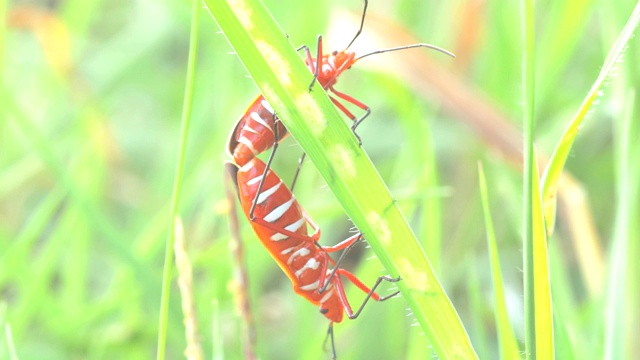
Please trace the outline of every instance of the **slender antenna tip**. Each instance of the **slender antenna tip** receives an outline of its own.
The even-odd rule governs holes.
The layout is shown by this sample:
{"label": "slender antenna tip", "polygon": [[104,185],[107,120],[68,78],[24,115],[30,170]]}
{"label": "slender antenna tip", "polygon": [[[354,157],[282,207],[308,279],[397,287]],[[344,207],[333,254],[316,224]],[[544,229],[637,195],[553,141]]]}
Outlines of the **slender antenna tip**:
{"label": "slender antenna tip", "polygon": [[416,44],[408,45],[390,48],[373,51],[365,54],[356,58],[355,60],[359,60],[365,57],[377,54],[396,51],[409,49],[414,48],[423,47],[438,51],[455,59],[455,55],[451,52],[440,47],[431,44],[423,43],[418,43]]}

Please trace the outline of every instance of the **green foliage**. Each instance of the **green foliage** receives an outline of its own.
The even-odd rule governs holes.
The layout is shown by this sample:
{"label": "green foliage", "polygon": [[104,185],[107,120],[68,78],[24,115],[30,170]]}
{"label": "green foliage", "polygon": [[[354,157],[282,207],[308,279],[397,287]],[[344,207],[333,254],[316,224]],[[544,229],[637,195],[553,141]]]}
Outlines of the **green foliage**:
{"label": "green foliage", "polygon": [[487,241],[491,265],[491,272],[494,291],[495,303],[495,319],[500,349],[500,359],[520,359],[518,348],[517,340],[514,334],[509,318],[508,311],[504,294],[504,287],[493,222],[491,214],[489,198],[484,171],[480,163],[479,168],[479,182],[486,227]]}
{"label": "green foliage", "polygon": [[196,62],[198,51],[199,19],[199,2],[195,1],[192,4],[192,15],[189,46],[189,52],[186,81],[184,96],[180,136],[180,145],[177,158],[177,165],[174,178],[174,183],[169,215],[169,226],[165,253],[160,314],[158,337],[158,342],[157,359],[165,359],[168,320],[168,310],[171,287],[172,273],[174,254],[174,248],[177,223],[180,223],[180,196],[181,198],[186,153],[193,101],[193,95],[195,78]]}
{"label": "green foliage", "polygon": [[[175,285],[167,288],[166,347],[158,342],[165,257],[172,212],[181,215],[194,274],[193,288],[203,348],[207,357],[243,359],[243,322],[235,302],[238,268],[230,254],[229,207],[224,190],[225,139],[237,119],[259,91],[218,27],[200,4],[199,45],[188,139],[182,152],[181,118],[188,65],[191,3],[182,1],[139,2],[92,0],[23,3],[0,0],[0,285],[0,358],[154,358],[158,346],[166,348],[165,358],[180,358],[186,346],[179,295],[170,261],[164,277]],[[521,12],[517,2],[486,1],[474,9],[467,2],[399,1],[369,3],[370,21],[380,16],[397,22],[420,41],[433,43],[456,53],[455,61],[434,56],[433,60],[459,79],[466,89],[481,89],[484,103],[505,113],[514,129],[523,128],[522,111],[532,111],[529,147],[547,160],[557,147],[568,145],[554,171],[569,170],[574,188],[560,188],[556,230],[547,240],[554,348],[557,359],[633,359],[640,351],[635,335],[640,331],[639,264],[632,258],[639,250],[638,206],[640,193],[638,102],[638,45],[615,40],[632,32],[624,29],[636,3],[563,0],[535,4],[535,75],[522,83]],[[364,146],[357,148],[346,127],[336,122],[330,140],[315,141],[294,118],[282,115],[314,162],[306,164],[294,193],[322,229],[322,243],[333,244],[346,237],[352,222],[367,233],[376,233],[358,210],[393,197],[425,250],[480,359],[498,358],[505,334],[505,320],[496,325],[495,308],[509,320],[522,355],[525,351],[523,288],[523,178],[535,192],[533,166],[524,179],[521,167],[506,162],[490,140],[461,113],[445,104],[458,93],[418,85],[418,76],[405,80],[366,67],[378,61],[372,57],[359,63],[341,77],[336,87],[371,106],[372,114],[358,130]],[[323,358],[322,348],[327,322],[313,307],[297,296],[241,218],[240,223],[259,358],[292,359]],[[335,325],[339,358],[431,358],[440,345],[428,343],[434,334],[423,327],[441,315],[416,305],[407,284],[413,277],[398,284],[404,296],[382,303],[369,304],[359,319]],[[361,1],[297,2],[263,1],[284,33],[279,46],[315,45],[316,34],[325,34],[337,10],[361,11]],[[355,248],[344,265],[369,284],[379,275],[397,271],[397,259],[423,257],[410,235],[393,240],[394,247],[385,246],[374,234],[369,248]],[[341,174],[335,162],[322,161],[325,143],[343,144],[357,154],[352,160],[363,170],[370,159],[389,191],[376,180],[356,179],[361,198],[345,204],[350,191],[336,191]],[[496,249],[487,240],[475,165],[481,159],[487,173],[488,204],[504,287],[504,305],[495,286]],[[301,151],[293,139],[286,139],[277,155],[273,169],[289,183]],[[335,37],[325,39],[325,51],[345,48],[358,24],[352,24]],[[179,153],[184,154],[180,202],[172,198]],[[380,55],[404,70],[402,61],[421,50]],[[563,131],[580,116],[580,128],[569,143],[563,142]],[[535,85],[534,101],[522,103],[521,87]],[[311,78],[299,61],[295,81],[303,84]],[[356,306],[363,296],[350,285],[346,293]],[[366,26],[362,35],[389,30]],[[592,215],[576,223],[573,218],[586,211]],[[606,55],[624,48],[623,57]],[[513,135],[515,143],[524,137],[521,130]],[[321,93],[313,93],[313,100],[323,102]],[[384,197],[367,200],[367,192]],[[287,60],[296,60],[291,48]]]}
{"label": "green foliage", "polygon": [[579,108],[559,141],[545,170],[543,182],[543,192],[545,211],[545,218],[549,233],[553,233],[556,209],[556,196],[559,179],[561,175],[568,156],[572,146],[578,133],[579,128],[592,106],[603,86],[607,78],[614,69],[630,39],[640,20],[640,6],[636,6],[633,13],[608,53],[601,70],[583,102]]}

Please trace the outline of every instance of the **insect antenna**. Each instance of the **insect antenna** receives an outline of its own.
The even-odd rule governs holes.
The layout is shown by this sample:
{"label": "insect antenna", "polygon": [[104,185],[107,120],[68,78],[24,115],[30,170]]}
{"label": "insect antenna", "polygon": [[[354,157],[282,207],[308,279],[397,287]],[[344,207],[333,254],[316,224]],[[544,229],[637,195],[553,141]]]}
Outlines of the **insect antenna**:
{"label": "insect antenna", "polygon": [[432,49],[454,58],[455,58],[455,55],[449,51],[437,46],[429,44],[423,43],[418,43],[416,44],[408,45],[378,50],[367,53],[356,58],[355,61],[359,60],[372,55],[390,52],[408,49],[422,47]]}
{"label": "insect antenna", "polygon": [[345,52],[351,46],[361,33],[362,32],[365,19],[366,15],[366,12],[368,4],[368,0],[364,0],[364,9],[363,9],[361,21],[359,29],[348,45],[345,49]]}

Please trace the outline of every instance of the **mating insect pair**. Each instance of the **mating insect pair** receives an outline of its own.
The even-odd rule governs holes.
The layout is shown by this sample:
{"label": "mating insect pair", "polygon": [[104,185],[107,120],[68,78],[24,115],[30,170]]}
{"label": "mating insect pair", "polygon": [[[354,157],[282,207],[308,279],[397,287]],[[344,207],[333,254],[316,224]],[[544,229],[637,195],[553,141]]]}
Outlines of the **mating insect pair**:
{"label": "mating insect pair", "polygon": [[[358,317],[368,300],[372,298],[377,301],[383,301],[398,294],[398,291],[382,298],[374,291],[383,281],[396,282],[401,279],[382,275],[370,289],[350,272],[339,267],[342,261],[351,248],[363,238],[362,234],[357,234],[333,246],[322,246],[318,243],[320,236],[320,229],[300,205],[290,190],[276,174],[259,158],[253,157],[241,166],[230,161],[225,164],[227,172],[234,181],[243,212],[249,220],[258,238],[291,281],[295,292],[317,306],[322,314],[330,320],[327,337],[331,339],[332,355],[336,358],[332,324],[342,322],[345,311],[350,320]],[[345,294],[342,277],[346,278],[367,294],[360,307],[354,312]],[[344,250],[337,262],[328,253]],[[274,123],[275,140],[278,140],[278,128],[280,124],[279,120]],[[314,232],[309,235],[308,226]]]}
{"label": "mating insect pair", "polygon": [[[320,236],[320,229],[298,203],[292,193],[304,155],[301,159],[290,190],[270,168],[278,143],[289,134],[265,98],[261,94],[253,102],[238,121],[229,138],[227,150],[233,161],[225,165],[236,186],[240,203],[256,234],[267,250],[292,282],[295,292],[320,308],[320,312],[331,321],[327,335],[331,339],[332,353],[336,358],[333,337],[333,324],[342,321],[345,312],[352,319],[358,316],[369,299],[382,301],[394,296],[399,292],[383,297],[374,291],[382,281],[396,282],[401,279],[381,275],[370,289],[353,274],[340,267],[341,261],[351,248],[363,238],[361,234],[354,235],[334,246],[322,246],[318,243]],[[431,48],[452,56],[450,52],[429,44],[417,44],[375,51],[358,57],[348,49],[362,32],[368,3],[366,0],[359,29],[344,51],[322,54],[322,36],[318,37],[316,58],[312,56],[308,46],[302,46],[299,50],[305,49],[307,66],[314,75],[309,91],[318,83],[328,92],[333,103],[353,122],[351,128],[356,138],[361,141],[355,131],[358,125],[370,114],[370,107],[349,95],[337,91],[334,87],[340,74],[351,67],[356,61],[370,55],[410,48],[423,47]],[[367,294],[361,306],[354,312],[344,292],[343,277]],[[362,109],[365,113],[358,119],[340,100]],[[272,149],[266,164],[255,156]],[[338,261],[334,261],[328,253],[344,250]],[[309,234],[307,226],[314,232]]]}
{"label": "mating insect pair", "polygon": [[[330,320],[328,335],[331,339],[333,355],[335,359],[335,348],[333,344],[333,323],[342,322],[344,313],[351,319],[357,318],[370,297],[379,302],[395,296],[397,292],[382,298],[374,291],[382,281],[396,282],[401,279],[383,276],[378,279],[372,288],[369,288],[350,272],[339,267],[342,259],[355,244],[363,238],[361,234],[354,235],[334,246],[321,246],[318,242],[320,235],[320,229],[303,209],[288,188],[276,174],[269,169],[265,175],[266,164],[258,158],[254,158],[241,167],[230,162],[226,164],[227,172],[235,179],[241,206],[261,242],[291,281],[295,292],[320,308],[321,313]],[[343,284],[343,276],[367,294],[361,306],[354,312],[346,296]],[[344,250],[338,261],[334,261],[328,253]],[[264,183],[264,191],[258,191],[260,183]],[[307,226],[314,232],[309,234]]]}

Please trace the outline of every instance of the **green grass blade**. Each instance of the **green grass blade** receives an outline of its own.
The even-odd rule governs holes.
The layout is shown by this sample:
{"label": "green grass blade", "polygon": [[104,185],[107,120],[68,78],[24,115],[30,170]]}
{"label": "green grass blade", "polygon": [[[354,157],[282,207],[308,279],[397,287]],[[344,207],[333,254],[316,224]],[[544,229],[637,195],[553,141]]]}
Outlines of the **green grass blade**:
{"label": "green grass blade", "polygon": [[[539,175],[537,171],[537,167],[534,166],[532,182],[532,196],[531,200],[532,210],[532,234],[533,266],[531,270],[533,271],[533,284],[535,335],[535,353],[538,358],[543,359],[554,359],[553,326],[553,314],[552,309],[550,279],[547,241],[541,195],[539,185]],[[534,154],[533,164],[537,164],[537,159]]]}
{"label": "green grass blade", "polygon": [[629,91],[625,104],[626,113],[618,127],[617,176],[617,201],[616,218],[607,285],[605,319],[605,346],[604,359],[623,359],[632,349],[626,346],[625,341],[626,332],[629,328],[627,323],[630,318],[629,291],[636,285],[631,281],[632,273],[630,266],[635,260],[634,252],[630,249],[637,248],[637,244],[631,244],[632,239],[637,239],[637,234],[633,234],[638,218],[638,207],[634,199],[638,199],[638,159],[633,159],[633,154],[637,154],[638,146],[634,145],[633,130],[635,91]]}
{"label": "green grass blade", "polygon": [[544,172],[542,180],[545,217],[548,233],[553,233],[555,219],[557,190],[558,182],[567,158],[581,124],[599,93],[606,79],[616,64],[627,44],[640,19],[640,2],[636,4],[632,14],[614,43],[607,56],[600,72],[596,80],[559,141]]}
{"label": "green grass blade", "polygon": [[194,89],[199,27],[200,2],[197,0],[192,0],[192,16],[190,36],[190,44],[188,60],[181,126],[180,142],[172,196],[169,220],[169,227],[167,241],[165,249],[165,254],[162,285],[161,305],[159,319],[159,328],[157,346],[157,359],[165,359],[166,342],[168,322],[169,300],[171,287],[175,234],[175,220],[178,216],[186,150],[193,99],[193,89]]}
{"label": "green grass blade", "polygon": [[553,318],[551,306],[551,297],[546,234],[539,183],[539,178],[533,140],[535,99],[534,44],[534,5],[532,0],[524,0],[523,5],[523,41],[524,45],[523,68],[523,77],[524,89],[523,93],[524,115],[524,218],[523,225],[524,229],[523,240],[524,245],[525,337],[525,350],[527,359],[553,359],[554,354],[553,345]]}
{"label": "green grass blade", "polygon": [[372,249],[391,275],[403,277],[398,286],[422,328],[428,335],[435,350],[442,359],[472,359],[477,358],[458,316],[436,277],[423,251],[395,202],[370,161],[325,93],[317,86],[312,93],[308,91],[312,76],[285,35],[258,0],[204,0],[205,4],[235,50],[261,91],[277,112],[293,136],[307,153],[356,226],[364,233]]}
{"label": "green grass blade", "polygon": [[520,359],[520,355],[516,338],[514,333],[508,316],[499,257],[497,245],[494,230],[492,217],[489,205],[488,193],[484,171],[481,162],[478,166],[481,196],[484,213],[486,229],[487,241],[491,265],[492,279],[494,287],[495,309],[495,314],[500,350],[500,359]]}
{"label": "green grass blade", "polygon": [[554,345],[556,359],[568,360],[590,358],[584,354],[594,354],[595,348],[601,348],[600,344],[582,344],[578,347],[576,344],[580,343],[572,329],[576,319],[581,309],[580,302],[575,300],[573,294],[573,285],[575,281],[572,276],[565,261],[565,255],[562,250],[563,243],[557,241],[548,241],[549,266],[551,271],[551,291],[553,295]]}
{"label": "green grass blade", "polygon": [[524,47],[522,72],[523,84],[523,106],[524,110],[523,119],[524,138],[523,151],[524,156],[523,193],[523,247],[524,293],[525,332],[525,350],[527,359],[536,359],[536,355],[535,288],[533,222],[533,182],[535,169],[533,140],[534,108],[534,97],[535,93],[534,82],[534,9],[533,0],[522,0],[522,34]]}

